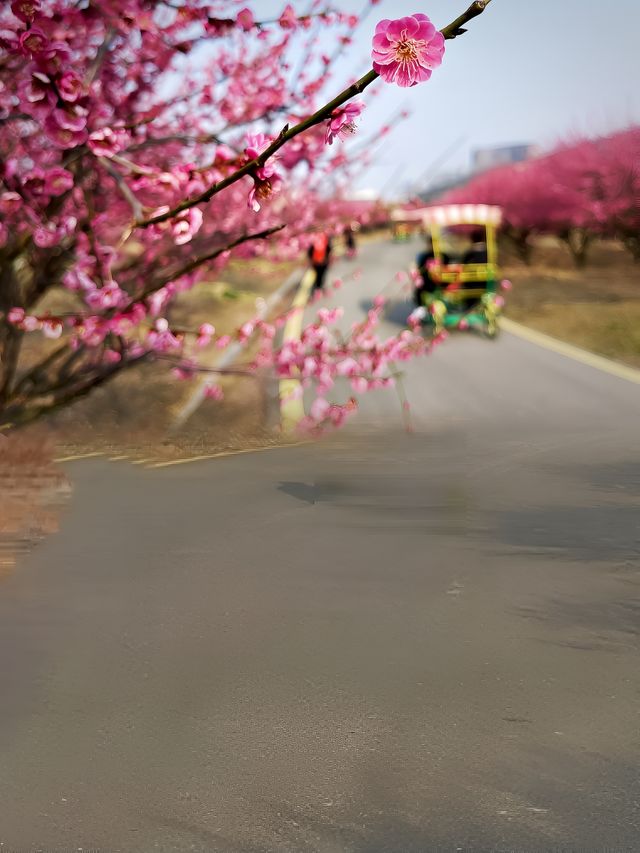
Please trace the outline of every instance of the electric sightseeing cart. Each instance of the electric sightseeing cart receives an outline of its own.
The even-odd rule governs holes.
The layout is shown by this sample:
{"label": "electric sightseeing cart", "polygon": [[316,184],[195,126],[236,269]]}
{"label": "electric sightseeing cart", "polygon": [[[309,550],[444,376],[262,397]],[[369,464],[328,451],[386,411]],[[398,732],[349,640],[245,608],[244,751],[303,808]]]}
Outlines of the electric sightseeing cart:
{"label": "electric sightseeing cart", "polygon": [[408,227],[406,223],[400,222],[395,222],[393,226],[392,233],[392,240],[397,243],[402,242],[407,242],[410,238],[410,232]]}
{"label": "electric sightseeing cart", "polygon": [[[469,204],[436,206],[414,211],[398,211],[398,218],[410,215],[412,219],[420,221],[426,236],[430,238],[431,248],[422,254],[422,266],[415,275],[416,285],[416,301],[424,312],[423,324],[435,335],[449,329],[475,329],[494,339],[499,331],[498,320],[504,301],[500,293],[497,242],[497,230],[502,221],[502,209],[494,206]],[[460,232],[460,240],[470,236],[475,245],[471,245],[456,259],[453,252],[446,253],[443,244],[444,232],[450,229]]]}

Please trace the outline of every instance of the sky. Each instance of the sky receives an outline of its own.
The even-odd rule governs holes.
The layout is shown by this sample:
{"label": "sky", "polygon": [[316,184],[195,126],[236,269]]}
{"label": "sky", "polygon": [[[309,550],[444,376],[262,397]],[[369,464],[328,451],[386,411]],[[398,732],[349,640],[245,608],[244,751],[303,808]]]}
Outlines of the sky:
{"label": "sky", "polygon": [[[412,117],[401,124],[382,147],[374,165],[358,179],[358,190],[374,189],[393,196],[417,188],[441,175],[469,170],[474,148],[515,143],[534,143],[545,148],[579,135],[600,135],[640,121],[640,0],[493,0],[483,15],[470,23],[467,35],[447,43],[446,59],[428,82],[407,90],[379,82],[377,95],[363,94],[367,107],[360,122],[359,136],[367,138],[404,106],[411,111]],[[423,11],[440,27],[452,21],[467,7],[470,0],[381,0],[358,30],[354,43],[335,68],[335,95],[352,77],[368,70],[371,37],[377,21]],[[283,7],[283,0],[255,0],[250,4],[260,17]],[[334,0],[333,5],[347,12],[361,12],[366,0]],[[322,50],[332,51],[331,33],[323,34]],[[309,0],[293,0],[296,11],[305,12]]]}

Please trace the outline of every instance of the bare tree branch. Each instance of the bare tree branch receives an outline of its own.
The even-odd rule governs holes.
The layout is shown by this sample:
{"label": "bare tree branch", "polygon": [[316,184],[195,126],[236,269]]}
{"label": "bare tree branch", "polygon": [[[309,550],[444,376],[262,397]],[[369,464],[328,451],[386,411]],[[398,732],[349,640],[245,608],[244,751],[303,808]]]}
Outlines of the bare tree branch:
{"label": "bare tree branch", "polygon": [[141,204],[129,187],[121,174],[114,167],[107,158],[98,155],[97,160],[115,181],[119,190],[132,209],[135,221],[139,220],[143,214],[143,208]]}

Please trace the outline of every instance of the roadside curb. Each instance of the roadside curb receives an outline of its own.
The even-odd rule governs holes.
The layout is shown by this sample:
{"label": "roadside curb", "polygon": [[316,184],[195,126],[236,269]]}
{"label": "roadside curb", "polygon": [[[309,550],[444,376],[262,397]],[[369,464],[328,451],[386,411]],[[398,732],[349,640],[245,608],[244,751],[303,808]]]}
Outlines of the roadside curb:
{"label": "roadside curb", "polygon": [[[206,388],[211,378],[204,375],[199,381],[197,386],[175,417],[170,432],[174,433],[180,430],[203,402],[206,396]],[[299,267],[290,274],[282,285],[265,300],[260,302],[255,319],[263,319],[268,316],[272,309],[292,291],[296,288],[300,280],[301,271]],[[242,353],[246,346],[245,342],[236,341],[228,347],[223,356],[209,365],[211,369],[223,370],[230,367]]]}
{"label": "roadside curb", "polygon": [[640,385],[640,370],[631,367],[614,361],[525,326],[502,316],[500,322],[501,329],[518,337],[571,359],[624,380]]}
{"label": "roadside curb", "polygon": [[[284,432],[292,433],[305,415],[300,380],[296,378],[289,378],[280,380],[279,387],[281,425]],[[304,311],[309,302],[314,282],[314,270],[308,269],[303,276],[292,304],[292,309],[283,331],[283,344],[289,341],[299,341],[302,330]]]}

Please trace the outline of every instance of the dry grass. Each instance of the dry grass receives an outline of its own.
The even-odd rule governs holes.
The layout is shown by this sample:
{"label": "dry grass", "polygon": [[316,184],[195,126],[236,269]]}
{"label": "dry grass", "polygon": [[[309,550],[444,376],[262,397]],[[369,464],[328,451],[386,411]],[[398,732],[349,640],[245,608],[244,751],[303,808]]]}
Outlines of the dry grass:
{"label": "dry grass", "polygon": [[506,246],[503,252],[503,271],[515,284],[507,302],[506,315],[516,321],[573,344],[633,366],[640,367],[640,268],[621,247],[614,243],[604,242],[594,245],[588,265],[584,270],[575,270],[565,247],[550,239],[543,239],[536,246],[533,263],[529,268],[516,260]]}

